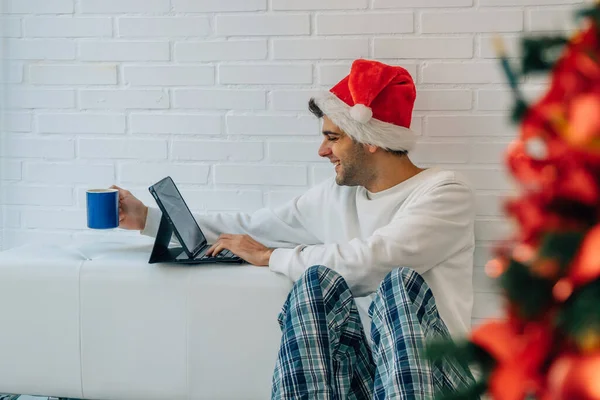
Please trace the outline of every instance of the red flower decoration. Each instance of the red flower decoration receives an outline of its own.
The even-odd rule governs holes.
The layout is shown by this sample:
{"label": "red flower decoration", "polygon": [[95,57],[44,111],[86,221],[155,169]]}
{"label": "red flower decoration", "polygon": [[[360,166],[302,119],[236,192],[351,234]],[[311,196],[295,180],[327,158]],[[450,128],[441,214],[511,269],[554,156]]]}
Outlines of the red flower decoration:
{"label": "red flower decoration", "polygon": [[567,279],[576,286],[584,285],[600,277],[600,225],[597,225],[588,232],[582,243],[574,262],[569,271]]}
{"label": "red flower decoration", "polygon": [[471,341],[488,352],[498,362],[490,378],[490,393],[495,400],[522,400],[527,394],[540,392],[544,381],[543,366],[552,345],[552,331],[546,325],[535,323],[529,323],[522,331],[515,323],[505,322],[490,322],[476,329],[472,334]]}

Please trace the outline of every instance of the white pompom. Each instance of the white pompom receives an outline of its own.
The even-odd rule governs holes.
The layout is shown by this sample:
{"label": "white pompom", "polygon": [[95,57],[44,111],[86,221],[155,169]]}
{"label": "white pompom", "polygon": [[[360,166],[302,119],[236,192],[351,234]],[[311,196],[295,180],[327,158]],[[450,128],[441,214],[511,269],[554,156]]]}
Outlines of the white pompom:
{"label": "white pompom", "polygon": [[350,110],[350,114],[353,119],[360,123],[364,124],[368,123],[371,119],[373,115],[372,109],[362,104],[355,104]]}

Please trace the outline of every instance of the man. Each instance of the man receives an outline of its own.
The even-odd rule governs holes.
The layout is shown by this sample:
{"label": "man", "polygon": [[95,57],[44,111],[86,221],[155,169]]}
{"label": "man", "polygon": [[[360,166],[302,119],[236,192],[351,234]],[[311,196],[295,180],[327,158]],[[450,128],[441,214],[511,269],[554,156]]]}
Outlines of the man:
{"label": "man", "polygon": [[[263,209],[251,214],[222,214],[196,217],[212,246],[208,255],[227,249],[255,266],[269,266],[271,270],[284,274],[296,282],[279,317],[283,335],[273,381],[273,399],[365,398],[432,398],[436,390],[454,390],[471,379],[471,374],[450,362],[429,363],[422,358],[425,341],[465,334],[469,329],[472,304],[472,274],[474,239],[473,193],[459,175],[436,168],[420,169],[412,163],[407,154],[415,145],[415,134],[409,129],[416,92],[412,78],[405,69],[367,60],[358,60],[353,63],[350,74],[328,92],[311,100],[309,110],[323,121],[323,141],[318,151],[335,165],[336,179],[323,182],[287,204],[274,210]],[[149,209],[127,191],[120,189],[120,227],[136,229],[147,235],[156,235],[161,212]]]}

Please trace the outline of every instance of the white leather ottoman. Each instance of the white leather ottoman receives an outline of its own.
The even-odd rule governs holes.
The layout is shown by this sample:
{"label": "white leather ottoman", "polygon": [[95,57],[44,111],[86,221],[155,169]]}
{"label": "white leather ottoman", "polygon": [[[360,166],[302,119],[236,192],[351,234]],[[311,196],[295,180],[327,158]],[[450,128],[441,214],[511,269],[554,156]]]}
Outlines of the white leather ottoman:
{"label": "white leather ottoman", "polygon": [[72,249],[53,246],[27,246],[0,253],[0,393],[21,393],[104,400],[251,399],[269,399],[271,379],[280,339],[277,315],[291,287],[289,280],[264,268],[245,266],[178,266],[146,263],[152,246],[117,243],[96,243]]}

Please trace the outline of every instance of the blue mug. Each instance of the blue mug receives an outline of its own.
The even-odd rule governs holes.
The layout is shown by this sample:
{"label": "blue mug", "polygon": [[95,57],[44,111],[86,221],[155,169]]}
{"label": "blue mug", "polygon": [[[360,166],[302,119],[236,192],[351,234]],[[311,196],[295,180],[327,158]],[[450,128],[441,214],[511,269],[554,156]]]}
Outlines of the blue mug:
{"label": "blue mug", "polygon": [[108,229],[117,228],[119,225],[119,208],[118,204],[119,200],[118,194],[118,190],[114,189],[92,189],[86,191],[87,209],[87,226],[92,229]]}

